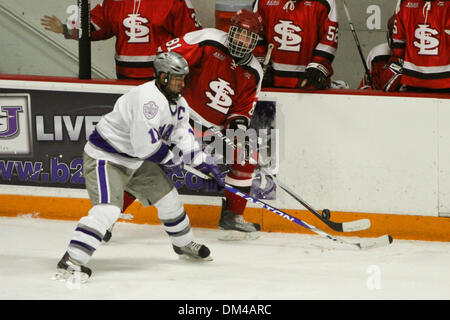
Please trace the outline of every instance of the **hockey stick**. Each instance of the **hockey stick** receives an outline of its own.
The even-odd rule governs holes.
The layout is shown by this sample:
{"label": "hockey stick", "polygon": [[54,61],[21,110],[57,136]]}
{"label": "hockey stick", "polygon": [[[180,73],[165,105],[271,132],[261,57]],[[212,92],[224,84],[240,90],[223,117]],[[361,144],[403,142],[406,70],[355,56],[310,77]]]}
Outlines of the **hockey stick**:
{"label": "hockey stick", "polygon": [[[290,195],[299,202],[309,211],[313,214],[329,227],[335,231],[342,232],[350,232],[364,230],[370,228],[370,220],[366,219],[362,219],[353,221],[345,222],[336,222],[329,220],[330,213],[331,212],[327,209],[322,210],[322,215],[319,213],[311,206],[297,195],[294,192],[268,171],[264,168],[261,168],[262,172],[267,175],[271,177],[278,185]],[[218,129],[210,126],[209,130],[216,136],[226,143],[230,147],[234,150],[236,149],[236,145]]]}
{"label": "hockey stick", "polygon": [[[228,184],[225,184],[225,189],[259,206],[272,212],[313,232],[321,236],[342,244],[350,245],[359,249],[368,249],[381,247],[386,246],[393,242],[393,240],[391,236],[387,234],[374,239],[369,239],[366,241],[355,243],[346,241],[340,238],[335,237],[293,216],[262,201],[251,196],[241,192]],[[184,169],[202,178],[208,180],[213,178],[185,164]]]}
{"label": "hockey stick", "polygon": [[274,48],[274,45],[275,44],[271,43],[268,45],[268,49],[265,57],[263,63],[263,73],[265,73],[268,67],[268,65],[270,61],[271,56],[273,48]]}
{"label": "hockey stick", "polygon": [[358,37],[354,28],[345,0],[343,0],[343,4],[344,10],[346,14],[348,22],[349,22],[350,28],[352,32],[360,57],[364,66],[368,81],[372,89],[374,89],[374,88],[371,75],[367,65],[359,42]]}

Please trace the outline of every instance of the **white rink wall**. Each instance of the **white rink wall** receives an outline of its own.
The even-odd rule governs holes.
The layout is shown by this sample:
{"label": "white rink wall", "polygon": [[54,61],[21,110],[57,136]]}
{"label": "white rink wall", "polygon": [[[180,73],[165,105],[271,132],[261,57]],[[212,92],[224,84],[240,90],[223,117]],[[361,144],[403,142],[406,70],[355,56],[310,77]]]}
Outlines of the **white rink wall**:
{"label": "white rink wall", "polygon": [[[261,100],[277,100],[277,126],[280,131],[280,163],[279,178],[317,209],[329,208],[336,211],[404,214],[434,216],[445,215],[450,212],[450,130],[450,99],[391,96],[373,96],[363,95],[279,93],[263,92]],[[285,208],[297,208],[298,204],[288,196],[279,193],[277,204]]]}
{"label": "white rink wall", "polygon": [[[328,208],[332,211],[417,215],[424,216],[450,216],[450,99],[401,95],[369,95],[364,91],[339,90],[320,93],[277,92],[263,91],[260,100],[276,101],[276,126],[279,130],[279,146],[280,158],[278,178],[291,188],[316,209]],[[0,87],[28,90],[44,90],[110,93],[126,93],[132,86],[98,84],[0,80]],[[0,185],[0,193],[78,198],[88,198],[85,190]],[[281,209],[304,209],[294,200],[278,187],[276,200],[267,202]],[[220,199],[215,197],[183,196],[184,203],[220,205]]]}

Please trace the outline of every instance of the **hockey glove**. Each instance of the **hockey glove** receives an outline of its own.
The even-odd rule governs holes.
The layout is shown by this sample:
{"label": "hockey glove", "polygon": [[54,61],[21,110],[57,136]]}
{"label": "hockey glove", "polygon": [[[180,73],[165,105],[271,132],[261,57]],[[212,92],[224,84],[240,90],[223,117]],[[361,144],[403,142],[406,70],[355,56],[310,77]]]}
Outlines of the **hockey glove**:
{"label": "hockey glove", "polygon": [[326,67],[321,64],[317,63],[311,63],[307,66],[303,77],[300,82],[300,88],[306,88],[311,87],[315,89],[319,89],[322,90],[327,88],[327,79],[329,75],[329,72]]}
{"label": "hockey glove", "polygon": [[227,128],[234,130],[233,134],[231,139],[233,139],[235,146],[235,150],[230,150],[225,143],[224,146],[225,150],[234,152],[234,161],[243,165],[251,159],[253,152],[257,150],[257,137],[251,134],[248,130],[249,122],[247,118],[243,117],[239,117],[232,120],[229,124]]}
{"label": "hockey glove", "polygon": [[389,92],[398,91],[400,87],[401,83],[401,77],[403,70],[403,69],[400,63],[396,62],[391,62],[387,67],[385,71],[388,75],[389,80],[387,82],[384,86],[383,90],[387,92]]}
{"label": "hockey glove", "polygon": [[[177,148],[176,146],[172,145],[170,149],[171,149],[168,153],[167,157],[166,157],[161,164],[165,167],[171,170],[173,170],[182,169],[184,164],[183,161],[183,155],[182,151]],[[168,159],[167,161],[165,160]]]}
{"label": "hockey glove", "polygon": [[242,117],[238,117],[230,121],[230,122],[227,127],[227,129],[238,130],[246,131],[249,125],[249,122],[247,118],[240,116]]}
{"label": "hockey glove", "polygon": [[[210,156],[202,152],[199,152],[194,159],[193,164],[193,168],[194,168],[204,173],[209,175],[214,178],[219,186],[224,187],[225,187],[224,175],[220,169],[214,164],[214,159]],[[200,164],[195,164],[198,163]]]}

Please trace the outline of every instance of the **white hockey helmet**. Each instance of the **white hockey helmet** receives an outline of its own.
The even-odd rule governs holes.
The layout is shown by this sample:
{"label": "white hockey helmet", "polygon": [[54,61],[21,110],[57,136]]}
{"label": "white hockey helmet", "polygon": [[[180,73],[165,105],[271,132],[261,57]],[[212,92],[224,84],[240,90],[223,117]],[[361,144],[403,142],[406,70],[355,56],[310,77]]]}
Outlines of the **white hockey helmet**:
{"label": "white hockey helmet", "polygon": [[171,52],[164,52],[159,54],[156,58],[153,64],[155,72],[155,76],[158,77],[160,73],[165,73],[167,81],[169,80],[171,75],[187,75],[189,72],[189,67],[187,61],[179,54],[175,52],[169,51]]}

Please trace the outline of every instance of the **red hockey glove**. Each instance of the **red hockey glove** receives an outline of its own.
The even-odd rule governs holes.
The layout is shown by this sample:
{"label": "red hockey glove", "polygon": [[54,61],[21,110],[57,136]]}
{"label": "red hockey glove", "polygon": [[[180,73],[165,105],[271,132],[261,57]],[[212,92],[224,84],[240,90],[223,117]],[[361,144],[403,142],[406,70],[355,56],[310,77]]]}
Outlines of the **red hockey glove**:
{"label": "red hockey glove", "polygon": [[389,66],[388,65],[385,72],[388,74],[389,79],[386,83],[383,89],[384,91],[389,92],[398,91],[401,84],[401,77],[403,70],[402,66],[397,62],[391,62]]}

